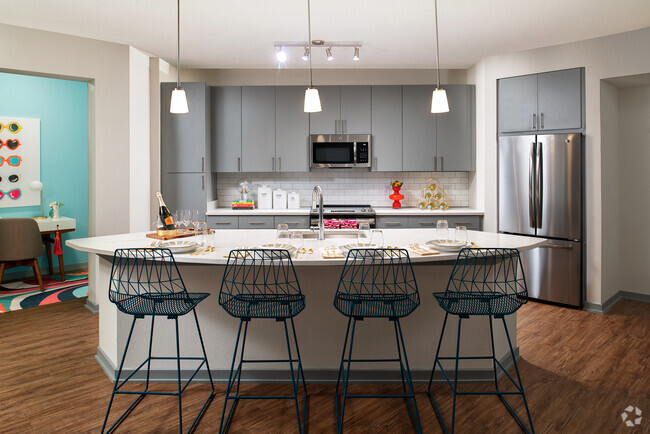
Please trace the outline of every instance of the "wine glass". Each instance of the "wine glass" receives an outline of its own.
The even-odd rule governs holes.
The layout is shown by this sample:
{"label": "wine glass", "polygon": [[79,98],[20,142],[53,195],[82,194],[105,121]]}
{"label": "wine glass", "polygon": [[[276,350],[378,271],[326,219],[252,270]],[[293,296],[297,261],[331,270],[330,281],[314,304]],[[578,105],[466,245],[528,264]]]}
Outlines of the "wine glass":
{"label": "wine glass", "polygon": [[445,241],[449,240],[449,236],[448,221],[444,219],[441,219],[437,221],[437,228],[436,235],[438,240],[441,241]]}
{"label": "wine glass", "polygon": [[276,237],[276,245],[288,244],[290,236],[289,230],[288,228],[288,224],[278,224],[277,226]]}
{"label": "wine glass", "polygon": [[176,228],[180,229],[181,220],[182,220],[181,216],[181,212],[180,210],[176,210],[173,214],[173,218],[175,225]]}
{"label": "wine glass", "polygon": [[188,229],[190,217],[189,214],[189,210],[181,210],[180,213],[180,218],[181,222],[185,227],[186,232]]}
{"label": "wine glass", "polygon": [[371,232],[370,241],[371,245],[374,245],[378,248],[382,248],[384,244],[384,235],[382,230],[372,230]]}
{"label": "wine glass", "polygon": [[454,241],[458,243],[462,243],[463,245],[467,245],[468,241],[468,235],[467,228],[464,226],[456,226],[454,233]]}
{"label": "wine glass", "polygon": [[359,223],[358,228],[358,245],[361,246],[366,246],[369,244],[370,234],[370,228],[369,223]]}
{"label": "wine glass", "polygon": [[191,210],[191,217],[190,217],[194,230],[197,230],[199,222],[199,211],[197,210]]}

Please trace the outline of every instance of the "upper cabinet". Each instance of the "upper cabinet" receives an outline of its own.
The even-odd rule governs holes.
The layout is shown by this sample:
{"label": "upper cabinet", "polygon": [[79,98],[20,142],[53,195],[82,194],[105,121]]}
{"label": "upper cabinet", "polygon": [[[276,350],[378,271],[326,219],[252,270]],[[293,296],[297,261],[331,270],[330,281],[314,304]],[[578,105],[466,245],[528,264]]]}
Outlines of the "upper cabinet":
{"label": "upper cabinet", "polygon": [[242,87],[241,118],[242,116],[241,131],[241,170],[245,172],[270,172],[275,170],[276,110],[276,101],[275,88],[267,86]]}
{"label": "upper cabinet", "polygon": [[212,87],[211,105],[212,111],[212,138],[213,156],[212,167],[215,172],[237,172],[241,170],[242,134],[242,87]]}
{"label": "upper cabinet", "polygon": [[194,83],[182,83],[187,96],[189,108],[189,113],[183,114],[173,114],[169,112],[170,97],[172,90],[176,87],[176,83],[161,83],[161,125],[162,169],[163,173],[186,172],[193,172],[197,173],[206,171],[206,167],[209,163],[210,153],[210,88],[204,83]]}
{"label": "upper cabinet", "polygon": [[437,171],[475,171],[475,110],[474,106],[475,94],[475,87],[470,85],[444,85],[447,94],[450,107],[450,112],[436,114],[436,143]]}
{"label": "upper cabinet", "polygon": [[431,99],[434,86],[424,85],[420,86],[403,86],[403,164],[402,171],[435,171],[437,163],[436,158],[436,144],[437,136],[436,132],[437,124],[435,115],[431,113]]}
{"label": "upper cabinet", "polygon": [[532,132],[554,130],[578,130],[583,128],[583,75],[581,67],[572,69],[502,79],[498,80],[498,111],[499,133],[507,133]]}
{"label": "upper cabinet", "polygon": [[374,171],[402,171],[402,86],[397,86],[372,86],[372,153],[373,157],[372,166]]}
{"label": "upper cabinet", "polygon": [[322,86],[318,88],[321,101],[322,111],[310,114],[310,134],[366,134],[371,131],[371,86]]}
{"label": "upper cabinet", "polygon": [[305,88],[301,86],[283,86],[274,88],[276,92],[275,103],[275,155],[276,159],[275,170],[283,172],[308,172],[308,147],[309,125],[309,115],[303,111],[304,107],[304,98]]}

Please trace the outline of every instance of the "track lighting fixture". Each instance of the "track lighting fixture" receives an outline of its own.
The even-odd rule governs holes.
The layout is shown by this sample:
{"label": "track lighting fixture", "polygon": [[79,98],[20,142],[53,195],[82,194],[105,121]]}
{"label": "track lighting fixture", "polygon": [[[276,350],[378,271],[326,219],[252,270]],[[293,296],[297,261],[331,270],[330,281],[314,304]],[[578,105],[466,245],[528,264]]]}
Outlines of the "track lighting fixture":
{"label": "track lighting fixture", "polygon": [[355,47],[354,50],[353,60],[355,61],[359,61],[360,60],[359,53],[359,48],[357,47]]}
{"label": "track lighting fixture", "polygon": [[287,59],[287,55],[285,51],[283,45],[276,53],[277,60],[281,63],[284,63]]}
{"label": "track lighting fixture", "polygon": [[305,49],[304,53],[302,57],[302,60],[307,61],[309,60],[310,51],[308,47],[305,47]]}
{"label": "track lighting fixture", "polygon": [[282,41],[274,43],[277,58],[280,63],[286,62],[291,56],[291,49],[296,48],[304,49],[301,59],[305,61],[309,61],[314,48],[318,49],[320,48],[325,49],[327,61],[334,61],[334,51],[341,48],[354,50],[352,59],[355,61],[360,61],[360,50],[362,46],[361,41],[338,41],[311,40],[307,41]]}
{"label": "track lighting fixture", "polygon": [[326,49],[326,52],[327,60],[330,61],[334,60],[334,58],[331,51],[331,47],[330,47]]}

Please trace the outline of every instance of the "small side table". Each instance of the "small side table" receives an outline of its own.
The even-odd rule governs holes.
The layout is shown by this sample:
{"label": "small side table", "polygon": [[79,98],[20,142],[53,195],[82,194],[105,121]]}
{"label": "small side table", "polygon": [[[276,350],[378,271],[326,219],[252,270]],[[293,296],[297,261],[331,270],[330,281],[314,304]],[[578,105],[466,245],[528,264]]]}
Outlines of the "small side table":
{"label": "small side table", "polygon": [[[59,233],[73,232],[76,228],[76,220],[68,217],[60,217],[56,219],[50,218],[45,219],[35,219],[39,227],[43,241],[45,244],[48,261],[49,271],[50,276],[53,272],[52,257],[52,246],[54,243],[54,239],[51,235],[55,234],[58,226],[59,228]],[[65,275],[63,255],[61,253],[58,258],[61,280],[65,280]]]}

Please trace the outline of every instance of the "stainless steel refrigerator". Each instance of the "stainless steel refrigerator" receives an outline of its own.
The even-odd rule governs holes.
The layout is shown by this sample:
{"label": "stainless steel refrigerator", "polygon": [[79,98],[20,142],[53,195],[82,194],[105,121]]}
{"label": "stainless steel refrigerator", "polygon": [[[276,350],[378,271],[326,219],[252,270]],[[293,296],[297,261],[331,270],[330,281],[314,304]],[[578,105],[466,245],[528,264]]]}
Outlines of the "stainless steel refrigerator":
{"label": "stainless steel refrigerator", "polygon": [[583,150],[581,134],[556,134],[550,135],[505,136],[499,137],[498,162],[498,188],[499,232],[541,237],[549,239],[543,246],[521,253],[530,297],[537,299],[579,307],[582,305],[583,197]]}

